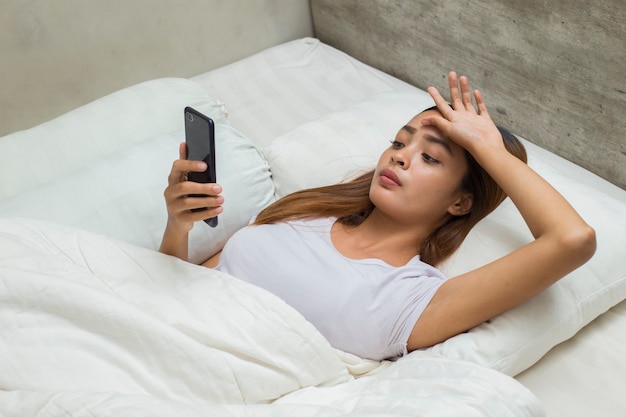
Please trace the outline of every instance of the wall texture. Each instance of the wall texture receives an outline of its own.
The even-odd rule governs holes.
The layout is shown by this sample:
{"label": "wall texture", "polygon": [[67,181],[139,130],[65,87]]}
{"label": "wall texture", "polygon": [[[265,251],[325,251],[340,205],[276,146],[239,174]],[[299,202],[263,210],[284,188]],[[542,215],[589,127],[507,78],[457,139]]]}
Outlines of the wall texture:
{"label": "wall texture", "polygon": [[135,83],[158,77],[189,77],[231,62],[273,45],[313,34],[309,1],[305,0],[84,0],[3,0],[0,5],[0,136],[38,124],[101,96]]}
{"label": "wall texture", "polygon": [[424,89],[430,84],[446,91],[446,73],[452,70],[468,75],[474,86],[481,89],[485,95],[492,115],[496,121],[524,137],[596,173],[621,187],[626,189],[626,8],[623,0],[475,0],[312,0],[315,33],[318,38],[369,64]]}

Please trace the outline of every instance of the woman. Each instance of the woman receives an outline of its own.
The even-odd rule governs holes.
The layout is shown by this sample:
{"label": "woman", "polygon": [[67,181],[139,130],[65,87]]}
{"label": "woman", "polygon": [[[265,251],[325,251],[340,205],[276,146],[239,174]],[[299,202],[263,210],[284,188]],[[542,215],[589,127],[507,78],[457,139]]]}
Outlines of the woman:
{"label": "woman", "polygon": [[[450,105],[433,86],[428,89],[437,107],[422,112],[402,127],[388,149],[382,154],[375,170],[348,183],[299,192],[280,200],[261,212],[253,224],[237,232],[218,255],[205,263],[273,292],[302,313],[335,347],[370,359],[385,359],[442,342],[524,302],[588,260],[595,251],[595,233],[560,194],[525,164],[525,149],[514,136],[498,128],[490,118],[481,92],[470,92],[468,79],[449,73]],[[534,235],[534,241],[482,267],[447,280],[435,267],[456,250],[471,228],[509,195]],[[165,194],[169,217],[160,251],[187,260],[187,239],[194,222],[217,215],[223,211],[220,186],[186,182],[186,172],[207,169],[203,162],[184,160],[185,148],[181,143],[181,159],[174,162]],[[208,194],[207,198],[188,198],[189,194]],[[206,212],[191,212],[197,207],[210,207]]]}

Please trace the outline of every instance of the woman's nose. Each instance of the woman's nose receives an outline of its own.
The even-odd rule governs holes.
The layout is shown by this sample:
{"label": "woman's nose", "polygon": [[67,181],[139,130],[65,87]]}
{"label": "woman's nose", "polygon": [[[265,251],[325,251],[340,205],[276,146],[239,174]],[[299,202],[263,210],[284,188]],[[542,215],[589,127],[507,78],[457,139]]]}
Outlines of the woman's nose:
{"label": "woman's nose", "polygon": [[393,164],[396,164],[403,168],[408,165],[408,160],[404,155],[402,152],[396,152],[391,156],[391,160]]}

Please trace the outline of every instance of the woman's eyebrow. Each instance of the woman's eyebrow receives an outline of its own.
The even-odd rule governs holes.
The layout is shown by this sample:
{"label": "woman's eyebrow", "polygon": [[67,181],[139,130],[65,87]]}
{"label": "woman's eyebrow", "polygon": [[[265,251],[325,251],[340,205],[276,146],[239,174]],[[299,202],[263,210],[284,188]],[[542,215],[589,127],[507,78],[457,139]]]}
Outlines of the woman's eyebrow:
{"label": "woman's eyebrow", "polygon": [[414,127],[409,125],[404,125],[401,130],[404,130],[411,134],[415,134],[417,131],[418,130]]}
{"label": "woman's eyebrow", "polygon": [[[429,134],[425,134],[424,138],[427,142],[436,144],[440,145],[451,155],[453,155],[452,148],[448,142],[438,137]],[[400,129],[407,132],[412,135],[413,135],[417,132],[417,128],[409,125],[405,125]]]}
{"label": "woman's eyebrow", "polygon": [[453,155],[452,149],[448,142],[442,139],[431,135],[427,134],[423,137],[427,142],[441,145],[450,155]]}

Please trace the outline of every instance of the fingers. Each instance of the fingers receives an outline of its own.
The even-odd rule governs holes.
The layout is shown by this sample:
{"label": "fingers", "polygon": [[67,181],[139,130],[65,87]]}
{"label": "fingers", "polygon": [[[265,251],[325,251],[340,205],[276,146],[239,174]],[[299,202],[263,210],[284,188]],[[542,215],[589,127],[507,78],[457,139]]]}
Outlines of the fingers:
{"label": "fingers", "polygon": [[223,212],[223,207],[224,199],[221,195],[215,196],[187,195],[177,200],[177,216],[180,218],[186,218],[195,221],[203,220],[214,217]]}
{"label": "fingers", "polygon": [[439,91],[434,87],[432,86],[427,88],[427,91],[431,96],[437,108],[442,115],[447,118],[449,117],[452,111],[448,103],[441,95]]}
{"label": "fingers", "polygon": [[[461,111],[463,110],[475,113],[482,114],[487,112],[486,104],[482,95],[478,90],[471,91],[468,78],[465,76],[458,77],[456,72],[452,71],[448,74],[448,81],[450,93],[450,103],[454,111]],[[444,117],[449,118],[453,112],[448,104],[435,87],[429,87],[427,90],[433,99],[437,107]],[[476,102],[477,109],[474,107],[473,98]]]}
{"label": "fingers", "polygon": [[179,159],[173,162],[172,168],[168,177],[168,183],[170,186],[183,181],[187,181],[187,172],[202,172],[206,171],[208,167],[206,163],[202,161],[194,161],[183,159]]}
{"label": "fingers", "polygon": [[182,211],[175,214],[170,212],[168,218],[171,224],[183,225],[182,227],[186,230],[191,230],[194,223],[219,216],[223,211],[222,205],[214,208],[200,208],[192,210]]}
{"label": "fingers", "polygon": [[450,93],[450,97],[451,103],[454,109],[457,110],[465,109],[467,111],[476,111],[473,105],[472,99],[472,95],[470,91],[468,78],[465,76],[458,77],[456,72],[452,71],[448,74],[448,78]]}
{"label": "fingers", "polygon": [[177,211],[182,211],[207,207],[217,207],[222,205],[224,201],[224,197],[220,194],[223,188],[217,184],[206,184],[189,181],[185,181],[170,187],[167,187],[165,192],[166,196],[166,201]]}
{"label": "fingers", "polygon": [[164,194],[169,216],[174,217],[179,223],[187,223],[202,220],[216,216],[223,211],[224,197],[220,195],[222,188],[219,184],[207,184],[185,181],[166,188]]}
{"label": "fingers", "polygon": [[463,76],[459,80],[461,88],[462,99],[465,110],[474,112],[476,111],[473,105],[472,99],[472,95],[469,88],[469,83],[467,77]]}
{"label": "fingers", "polygon": [[187,158],[187,147],[186,142],[181,142],[179,146],[179,159],[184,160],[188,159]]}
{"label": "fingers", "polygon": [[450,94],[450,100],[452,107],[456,110],[463,108],[463,103],[461,99],[461,94],[459,90],[459,84],[456,72],[452,71],[448,74],[448,79]]}
{"label": "fingers", "polygon": [[470,90],[468,78],[464,76],[458,77],[455,72],[450,72],[448,76],[451,104],[447,103],[436,88],[429,86],[428,91],[435,103],[440,113],[432,112],[421,118],[422,125],[429,125],[437,128],[452,140],[466,149],[472,148],[484,138],[500,136],[495,125],[489,116],[483,95],[477,90]]}
{"label": "fingers", "polygon": [[479,90],[475,90],[474,92],[474,96],[477,104],[478,109],[478,113],[482,116],[489,116],[488,112],[484,98]]}
{"label": "fingers", "polygon": [[187,174],[191,172],[205,172],[208,167],[204,161],[194,161],[186,159],[187,148],[184,142],[179,145],[179,159],[173,162],[171,171],[168,177],[168,185],[164,192],[167,207],[168,215],[179,223],[190,223],[214,217],[223,211],[224,198],[220,194],[223,188],[217,184],[200,183],[188,181]]}

